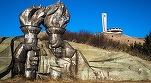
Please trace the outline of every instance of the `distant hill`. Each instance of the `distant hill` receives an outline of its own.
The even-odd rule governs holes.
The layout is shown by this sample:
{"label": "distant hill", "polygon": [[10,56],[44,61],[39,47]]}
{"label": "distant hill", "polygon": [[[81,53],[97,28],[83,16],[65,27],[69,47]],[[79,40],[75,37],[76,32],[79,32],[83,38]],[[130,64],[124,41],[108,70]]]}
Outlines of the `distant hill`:
{"label": "distant hill", "polygon": [[103,34],[106,38],[111,39],[114,41],[120,42],[122,44],[128,44],[129,45],[136,42],[136,43],[140,43],[143,44],[144,43],[144,39],[142,38],[137,38],[133,37],[123,34],[107,33],[100,33]]}

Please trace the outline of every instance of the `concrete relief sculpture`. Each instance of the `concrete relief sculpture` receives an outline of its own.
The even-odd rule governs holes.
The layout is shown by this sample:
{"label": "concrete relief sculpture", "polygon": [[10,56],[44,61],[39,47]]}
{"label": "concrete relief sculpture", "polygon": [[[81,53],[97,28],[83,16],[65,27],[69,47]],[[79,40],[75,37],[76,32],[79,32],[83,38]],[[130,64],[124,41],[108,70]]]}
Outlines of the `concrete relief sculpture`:
{"label": "concrete relief sculpture", "polygon": [[29,79],[35,79],[37,74],[39,61],[39,53],[40,49],[37,45],[38,40],[37,37],[37,36],[41,29],[40,25],[43,24],[49,37],[49,48],[54,56],[54,60],[51,62],[51,72],[49,72],[51,77],[56,78],[66,77],[70,76],[71,77],[75,77],[77,74],[78,69],[77,65],[78,65],[77,59],[78,59],[77,55],[77,51],[68,43],[62,40],[62,36],[66,30],[65,28],[70,19],[70,16],[68,11],[64,4],[59,1],[58,2],[52,5],[43,8],[40,6],[37,7],[33,6],[29,8],[28,8],[21,13],[19,18],[20,20],[21,27],[20,28],[24,34],[24,42],[19,45],[15,51],[14,56],[14,66],[12,70],[12,73],[13,77],[17,75],[21,75],[24,76]]}
{"label": "concrete relief sculpture", "polygon": [[25,77],[31,79],[35,78],[37,69],[38,69],[38,64],[39,50],[40,50],[38,46],[37,48],[37,43],[38,41],[37,36],[38,34],[41,30],[40,24],[42,23],[44,14],[44,9],[39,6],[38,7],[32,6],[21,13],[19,18],[20,20],[21,27],[20,28],[24,34],[24,42],[18,46],[14,54],[14,63],[15,61],[14,65],[13,70],[12,72],[13,76],[18,75],[24,75],[25,73]]}
{"label": "concrete relief sculpture", "polygon": [[[49,36],[49,47],[56,58],[56,64],[61,68],[57,71],[65,71],[61,73],[68,73],[68,75],[71,75],[73,73],[72,69],[71,65],[72,67],[72,58],[74,55],[76,51],[76,50],[71,47],[68,43],[63,41],[62,39],[62,35],[63,35],[65,31],[65,27],[68,22],[69,22],[70,16],[68,11],[64,4],[60,2],[57,2],[57,3],[51,6],[46,7],[45,11],[46,13],[46,15],[44,19],[44,25],[46,29],[46,31]],[[56,76],[51,75],[56,78],[56,77],[60,77],[60,73],[59,73],[55,71],[53,71],[52,74],[55,73],[57,73]],[[66,61],[70,62],[67,64],[67,62],[65,67],[64,62],[65,61]],[[67,70],[69,71],[62,70],[67,68],[65,68],[67,66],[68,64]],[[63,58],[64,60],[63,62]],[[74,68],[76,68],[75,66]]]}
{"label": "concrete relief sculpture", "polygon": [[[95,70],[91,68],[86,59],[82,54],[80,51],[78,51],[72,47],[69,43],[63,40],[62,37],[66,30],[65,28],[70,19],[70,15],[67,9],[63,3],[59,1],[54,4],[46,7],[36,6],[32,6],[26,9],[20,14],[19,18],[21,26],[20,27],[21,30],[24,34],[24,36],[19,38],[23,41],[16,40],[19,42],[15,44],[15,43],[15,39],[18,38],[13,39],[10,47],[13,48],[15,47],[15,51],[14,49],[12,50],[11,48],[12,61],[10,65],[5,69],[2,71],[0,71],[0,79],[7,75],[8,75],[13,78],[14,77],[24,77],[28,79],[32,79],[50,77],[56,79],[65,78],[69,79],[67,78],[85,79],[83,80],[89,79],[93,79],[97,77],[98,75],[94,74]],[[38,38],[38,34],[40,33],[41,29],[40,25],[43,25],[46,31],[46,35],[48,36],[48,40],[40,40],[40,38]],[[10,76],[10,70],[12,69],[11,74]],[[14,43],[15,45],[14,47],[13,45]]]}
{"label": "concrete relief sculpture", "polygon": [[[21,25],[20,28],[24,35],[24,36],[15,37],[11,38],[0,37],[0,47],[3,49],[0,49],[0,76],[0,80],[3,79],[5,80],[9,78],[16,78],[17,80],[21,77],[26,78],[32,80],[37,79],[47,79],[51,78],[56,79],[68,79],[72,78],[86,80],[95,80],[93,79],[102,80],[132,80],[130,81],[151,79],[151,73],[149,73],[151,69],[151,65],[146,62],[141,62],[142,60],[125,53],[120,53],[102,50],[102,49],[86,45],[79,44],[70,42],[70,44],[66,41],[62,39],[62,37],[66,30],[65,28],[70,19],[70,15],[66,7],[62,2],[59,1],[54,4],[45,7],[41,7],[41,5],[37,6],[32,6],[24,10],[19,16],[19,20]],[[41,32],[40,34],[41,29],[40,25],[44,26],[46,32]],[[40,36],[45,38],[40,38],[39,36],[41,33],[46,35]],[[72,46],[82,51],[81,52],[73,48]],[[98,80],[94,82],[99,82]]]}

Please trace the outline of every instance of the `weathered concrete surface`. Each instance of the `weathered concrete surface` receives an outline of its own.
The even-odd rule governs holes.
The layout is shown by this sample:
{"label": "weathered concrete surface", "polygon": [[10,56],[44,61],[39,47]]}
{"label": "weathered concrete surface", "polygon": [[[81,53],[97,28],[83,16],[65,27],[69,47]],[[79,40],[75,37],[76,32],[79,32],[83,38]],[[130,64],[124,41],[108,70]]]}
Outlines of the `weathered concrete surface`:
{"label": "weathered concrete surface", "polygon": [[[83,55],[82,55],[78,58],[84,59],[85,61],[83,64],[79,65],[78,79],[79,78],[84,80],[91,79],[97,79],[114,80],[151,80],[151,62],[146,61],[141,59],[137,57],[135,57],[123,52],[117,52],[109,51],[101,49],[94,47],[88,45],[75,43],[73,42],[69,42],[75,49],[79,50],[80,53],[80,50]],[[47,63],[48,65],[39,65],[39,72],[49,73],[49,66],[53,65],[57,65],[55,64],[48,64],[49,62],[53,63],[52,62],[54,61],[51,61],[54,58],[48,59],[53,56],[50,51],[47,47],[46,43],[49,41],[45,40],[44,41],[40,41],[39,40],[38,45],[41,49],[41,55],[40,60],[42,61],[38,64],[45,64],[41,62],[43,62]],[[10,48],[10,39],[11,41],[10,37],[9,39],[3,41],[0,45],[0,73],[5,70],[10,63],[11,62],[11,58],[10,53],[11,55]],[[22,41],[22,38],[18,38],[14,43],[14,49],[16,48],[18,44]],[[5,79],[10,77],[10,74],[6,76]],[[82,61],[78,63],[82,63],[84,61]],[[47,67],[44,67],[45,66]]]}
{"label": "weathered concrete surface", "polygon": [[[16,47],[23,41],[23,38],[21,37],[16,37],[18,38],[13,37],[7,38],[2,39],[4,37],[1,37],[2,41],[1,40],[0,47],[0,73],[1,73],[7,70],[11,67],[12,63],[11,65],[12,57],[12,51],[15,51]],[[9,74],[8,74],[4,77],[1,79],[6,79],[11,77],[11,72],[10,70]],[[11,43],[12,41],[12,45]],[[14,40],[16,41],[13,41]]]}
{"label": "weathered concrete surface", "polygon": [[[99,79],[100,78],[103,78],[107,80],[151,80],[151,62],[146,61],[123,52],[117,52],[109,51],[101,49],[87,45],[81,44],[70,42],[71,45],[76,49],[80,50],[88,61],[91,68],[95,70],[98,74]],[[89,74],[90,78],[92,78],[93,75]]]}

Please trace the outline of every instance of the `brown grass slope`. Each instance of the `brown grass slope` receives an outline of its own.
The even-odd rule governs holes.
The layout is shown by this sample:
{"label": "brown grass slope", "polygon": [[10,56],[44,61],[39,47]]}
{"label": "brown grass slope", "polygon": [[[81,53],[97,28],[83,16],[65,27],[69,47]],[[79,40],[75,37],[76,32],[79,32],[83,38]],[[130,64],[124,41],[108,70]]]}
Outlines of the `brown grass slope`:
{"label": "brown grass slope", "polygon": [[129,45],[136,42],[136,43],[140,43],[143,44],[144,43],[144,39],[142,38],[137,38],[125,35],[126,34],[122,34],[108,33],[102,33],[106,38],[111,39],[114,41],[120,42],[121,44],[125,44]]}

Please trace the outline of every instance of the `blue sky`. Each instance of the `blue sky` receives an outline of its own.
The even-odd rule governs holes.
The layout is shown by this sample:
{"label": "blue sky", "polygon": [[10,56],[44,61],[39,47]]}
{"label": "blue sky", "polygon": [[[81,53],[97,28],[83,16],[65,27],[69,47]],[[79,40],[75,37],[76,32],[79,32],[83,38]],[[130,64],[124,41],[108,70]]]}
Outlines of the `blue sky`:
{"label": "blue sky", "polygon": [[[123,33],[130,36],[141,38],[146,36],[151,30],[151,0],[61,0],[61,2],[63,2],[65,4],[69,11],[71,16],[70,21],[67,25],[66,29],[73,32],[77,32],[83,30],[88,31],[93,33],[97,33],[102,32],[101,14],[106,11],[107,15],[108,28],[115,27],[119,27],[123,29]],[[23,35],[23,34],[19,28],[20,27],[19,18],[18,18],[20,13],[24,10],[32,5],[36,5],[37,6],[40,4],[44,7],[55,3],[58,0],[1,0],[0,5],[1,5],[0,10],[0,36],[18,36]],[[44,27],[42,31],[46,30],[44,29]]]}

